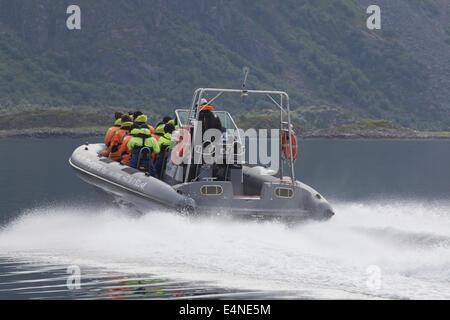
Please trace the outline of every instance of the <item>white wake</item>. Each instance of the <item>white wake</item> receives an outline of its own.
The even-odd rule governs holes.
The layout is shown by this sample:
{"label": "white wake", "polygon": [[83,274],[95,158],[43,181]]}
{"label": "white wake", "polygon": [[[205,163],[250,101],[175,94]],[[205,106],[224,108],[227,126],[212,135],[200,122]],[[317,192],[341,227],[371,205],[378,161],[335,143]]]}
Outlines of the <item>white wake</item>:
{"label": "white wake", "polygon": [[[163,276],[193,280],[206,280],[225,287],[267,290],[298,290],[302,296],[324,298],[367,297],[423,299],[427,298],[450,299],[450,204],[441,202],[431,204],[398,201],[389,203],[339,203],[334,205],[336,216],[326,222],[312,222],[292,227],[273,222],[261,223],[209,218],[191,219],[160,212],[152,212],[139,216],[114,208],[82,208],[60,206],[35,209],[27,212],[0,230],[0,255],[11,257],[24,257],[64,264],[94,265],[118,271],[157,274]],[[380,288],[373,288],[369,282],[368,266],[376,265],[380,271]]]}

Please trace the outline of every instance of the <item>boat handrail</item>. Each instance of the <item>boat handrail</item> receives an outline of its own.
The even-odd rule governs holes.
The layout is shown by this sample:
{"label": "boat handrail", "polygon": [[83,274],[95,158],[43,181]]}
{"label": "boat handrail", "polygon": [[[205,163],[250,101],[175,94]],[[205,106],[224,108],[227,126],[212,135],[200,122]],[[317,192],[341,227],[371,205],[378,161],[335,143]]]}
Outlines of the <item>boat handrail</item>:
{"label": "boat handrail", "polygon": [[[249,95],[266,95],[272,103],[280,109],[280,130],[283,131],[286,123],[288,128],[292,128],[290,112],[290,104],[289,96],[285,91],[271,90],[247,90],[244,85],[242,89],[211,88],[197,88],[194,92],[187,120],[187,125],[194,129],[193,136],[196,137],[197,126],[196,122],[199,116],[199,111],[197,107],[202,99],[204,94],[209,92],[214,93],[218,93],[207,103],[210,103],[218,98],[224,93],[238,93],[246,97]],[[291,179],[295,182],[295,175],[293,155],[293,150],[292,139],[289,139],[289,151],[290,155],[289,159],[284,159],[289,161]],[[283,176],[283,167],[282,163],[281,150],[280,151],[280,171],[279,176],[281,180]],[[273,97],[273,95],[278,95],[280,100],[279,104]],[[287,124],[283,119],[283,114],[287,114]],[[183,181],[187,183],[189,178],[187,173]],[[190,162],[186,167],[188,173],[190,169],[191,165]],[[291,130],[287,131],[291,133]],[[281,142],[280,147],[281,149]]]}

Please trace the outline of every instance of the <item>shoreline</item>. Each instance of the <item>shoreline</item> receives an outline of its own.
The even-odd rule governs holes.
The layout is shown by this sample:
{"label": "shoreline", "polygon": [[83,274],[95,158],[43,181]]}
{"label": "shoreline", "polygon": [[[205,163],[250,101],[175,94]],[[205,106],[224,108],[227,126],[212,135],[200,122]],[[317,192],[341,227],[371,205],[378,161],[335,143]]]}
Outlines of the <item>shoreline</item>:
{"label": "shoreline", "polygon": [[72,129],[54,128],[42,128],[38,129],[25,129],[17,130],[19,129],[9,130],[0,130],[0,139],[11,138],[35,138],[39,139],[54,138],[72,138],[95,137],[104,137],[106,130],[90,129],[78,129],[70,128]]}
{"label": "shoreline", "polygon": [[[450,133],[444,132],[431,132],[411,130],[379,129],[361,129],[344,131],[329,129],[320,129],[296,133],[300,139],[325,139],[348,140],[362,140],[366,139],[381,140],[430,140],[437,139],[441,140],[450,139]],[[77,129],[73,128],[69,129],[59,128],[39,128],[41,129],[4,130],[0,130],[0,139],[11,138],[35,138],[39,139],[54,138],[73,138],[96,137],[104,137],[106,130],[94,129]]]}
{"label": "shoreline", "polygon": [[313,130],[301,133],[298,135],[303,139],[327,139],[350,140],[362,140],[366,139],[379,140],[440,140],[450,139],[450,133],[446,132],[435,132],[425,131],[409,130],[387,129],[360,129],[346,130],[324,129],[320,129],[318,130]]}

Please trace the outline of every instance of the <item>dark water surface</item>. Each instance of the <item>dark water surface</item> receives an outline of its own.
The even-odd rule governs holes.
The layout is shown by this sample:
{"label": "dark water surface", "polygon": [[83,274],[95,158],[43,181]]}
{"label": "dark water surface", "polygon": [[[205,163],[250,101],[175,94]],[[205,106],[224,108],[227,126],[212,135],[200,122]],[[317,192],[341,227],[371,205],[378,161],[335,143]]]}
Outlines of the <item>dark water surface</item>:
{"label": "dark water surface", "polygon": [[[0,163],[0,299],[183,298],[415,298],[450,298],[450,141],[358,141],[312,140],[302,142],[300,157],[296,165],[297,178],[312,186],[327,198],[335,208],[336,216],[328,222],[313,222],[294,227],[272,222],[263,223],[219,220],[207,218],[194,221],[181,217],[160,212],[153,212],[140,216],[114,206],[112,197],[80,180],[66,161],[77,146],[84,143],[86,139],[2,139],[0,143],[2,154]],[[79,289],[68,290],[68,266],[80,266],[81,284]],[[370,286],[371,266],[376,266],[381,274],[380,287]],[[102,139],[90,139],[93,144]]]}

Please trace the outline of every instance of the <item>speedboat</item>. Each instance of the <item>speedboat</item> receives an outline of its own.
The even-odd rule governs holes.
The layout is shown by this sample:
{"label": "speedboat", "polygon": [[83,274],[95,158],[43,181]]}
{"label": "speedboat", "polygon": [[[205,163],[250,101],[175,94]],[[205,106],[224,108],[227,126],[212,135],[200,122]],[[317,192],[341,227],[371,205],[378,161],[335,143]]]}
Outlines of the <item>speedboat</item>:
{"label": "speedboat", "polygon": [[[277,218],[293,220],[313,219],[326,220],[333,216],[334,212],[328,201],[318,192],[295,178],[294,164],[297,159],[297,140],[291,122],[288,93],[282,91],[248,90],[244,89],[200,88],[195,90],[190,108],[176,110],[175,115],[179,130],[173,136],[174,144],[164,155],[164,165],[159,178],[153,177],[142,166],[135,169],[101,156],[101,152],[107,147],[103,143],[82,145],[75,149],[69,160],[70,164],[85,181],[110,193],[141,211],[147,211],[154,206],[190,214],[219,214],[250,218]],[[245,160],[245,140],[230,114],[225,111],[212,111],[223,127],[221,138],[205,145],[202,135],[199,106],[201,101],[210,94],[215,96],[207,102],[210,104],[224,94],[240,94],[243,98],[252,95],[262,95],[267,97],[280,112],[279,141],[279,165],[276,171],[255,163],[250,163]],[[206,161],[200,156],[206,154],[215,156],[212,161]]]}

